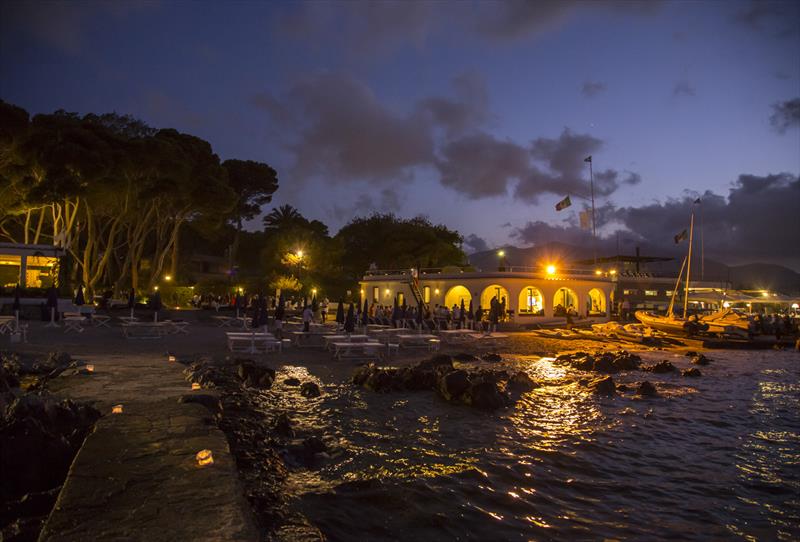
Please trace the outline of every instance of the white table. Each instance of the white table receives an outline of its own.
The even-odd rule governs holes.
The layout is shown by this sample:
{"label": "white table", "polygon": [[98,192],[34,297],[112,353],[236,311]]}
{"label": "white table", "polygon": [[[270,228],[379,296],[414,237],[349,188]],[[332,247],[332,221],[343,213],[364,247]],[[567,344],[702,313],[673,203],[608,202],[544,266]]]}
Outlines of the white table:
{"label": "white table", "polygon": [[330,350],[334,347],[332,345],[337,342],[350,342],[361,343],[366,342],[370,339],[367,335],[359,334],[352,334],[350,335],[324,335],[323,338],[324,345],[326,350]]}
{"label": "white table", "polygon": [[64,326],[64,332],[67,333],[71,331],[74,331],[81,334],[84,330],[83,324],[87,322],[87,319],[81,316],[67,316],[63,318]]}
{"label": "white table", "polygon": [[466,329],[455,329],[451,330],[439,330],[439,336],[446,342],[462,342],[467,340],[471,340],[475,334],[474,330]]}
{"label": "white table", "polygon": [[111,319],[111,316],[96,314],[91,315],[91,321],[94,327],[105,327],[110,329],[109,323]]}
{"label": "white table", "polygon": [[283,342],[270,333],[260,332],[226,332],[228,348],[231,352],[243,352],[255,354],[262,351],[265,352],[277,350],[282,352]]}
{"label": "white table", "polygon": [[382,343],[375,341],[364,341],[362,342],[333,342],[332,345],[334,349],[333,357],[337,359],[342,359],[346,358],[351,359],[369,357],[380,357],[380,353],[384,346]]}
{"label": "white table", "polygon": [[421,347],[428,348],[431,350],[438,350],[440,344],[440,340],[436,336],[428,334],[401,334],[396,336],[401,348],[406,348]]}
{"label": "white table", "polygon": [[168,331],[167,326],[169,325],[162,322],[129,322],[122,325],[123,335],[127,338],[158,339],[167,334]]}

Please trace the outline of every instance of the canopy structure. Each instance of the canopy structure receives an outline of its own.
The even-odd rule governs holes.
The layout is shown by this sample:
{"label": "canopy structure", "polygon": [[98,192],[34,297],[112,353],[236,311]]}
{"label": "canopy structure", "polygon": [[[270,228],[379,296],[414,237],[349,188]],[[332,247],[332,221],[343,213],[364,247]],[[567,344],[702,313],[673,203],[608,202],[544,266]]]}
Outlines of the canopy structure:
{"label": "canopy structure", "polygon": [[791,306],[794,304],[800,304],[800,297],[768,292],[762,292],[761,295],[753,295],[753,292],[746,292],[735,290],[726,290],[715,288],[690,288],[689,295],[690,302],[701,302],[717,304],[721,305],[727,302],[729,305],[740,304],[748,304],[752,305],[759,304],[774,304]]}

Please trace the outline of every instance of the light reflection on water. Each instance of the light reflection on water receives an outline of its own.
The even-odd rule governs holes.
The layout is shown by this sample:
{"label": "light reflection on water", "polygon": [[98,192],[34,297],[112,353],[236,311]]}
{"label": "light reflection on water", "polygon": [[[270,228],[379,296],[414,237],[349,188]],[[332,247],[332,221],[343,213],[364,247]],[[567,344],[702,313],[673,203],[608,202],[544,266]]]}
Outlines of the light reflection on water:
{"label": "light reflection on water", "polygon": [[[657,384],[661,398],[635,398],[630,392],[615,398],[596,398],[573,381],[585,374],[553,363],[551,359],[516,357],[494,367],[526,371],[543,386],[523,396],[514,408],[492,414],[446,403],[430,392],[377,394],[342,383],[324,383],[324,396],[310,401],[277,388],[268,399],[292,412],[300,433],[324,435],[331,454],[312,469],[297,469],[289,482],[295,506],[331,539],[465,539],[469,540],[630,538],[702,540],[738,537],[746,539],[800,539],[800,387],[797,355],[786,353],[713,353],[714,364],[702,368],[703,378],[637,373],[614,375],[617,383],[634,383],[645,378]],[[689,367],[688,360],[656,353],[647,356],[650,363],[668,357],[679,367]],[[302,368],[285,369],[302,380],[310,378]]]}

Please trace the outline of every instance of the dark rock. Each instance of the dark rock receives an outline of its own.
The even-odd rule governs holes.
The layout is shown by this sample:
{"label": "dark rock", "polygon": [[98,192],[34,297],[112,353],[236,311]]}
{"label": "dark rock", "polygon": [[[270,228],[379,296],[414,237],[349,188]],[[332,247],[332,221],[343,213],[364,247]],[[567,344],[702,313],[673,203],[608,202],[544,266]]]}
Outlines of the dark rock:
{"label": "dark rock", "polygon": [[301,382],[300,381],[299,379],[292,377],[283,380],[283,383],[288,386],[299,386]]}
{"label": "dark rock", "polygon": [[699,354],[694,356],[691,362],[694,364],[699,365],[709,365],[712,361],[704,355],[703,354]]}
{"label": "dark rock", "polygon": [[300,387],[300,394],[307,398],[319,397],[321,395],[321,391],[319,387],[316,383],[312,382],[304,382]]}
{"label": "dark rock", "polygon": [[615,373],[619,371],[614,364],[614,358],[612,354],[608,353],[599,356],[594,358],[594,362],[592,366],[592,370],[597,372],[608,373]]}
{"label": "dark rock", "polygon": [[623,350],[616,353],[613,360],[613,363],[616,369],[620,371],[634,370],[638,370],[642,359],[638,355],[632,354],[624,350]]}
{"label": "dark rock", "polygon": [[490,362],[501,362],[502,358],[499,354],[495,353],[487,353],[483,355],[482,354],[481,358],[483,361]]}
{"label": "dark rock", "polygon": [[471,354],[461,352],[463,353],[457,353],[452,356],[454,360],[462,362],[466,362],[475,361],[479,358]]}
{"label": "dark rock", "polygon": [[279,435],[292,438],[295,436],[295,432],[288,414],[284,412],[284,413],[279,414],[275,420],[274,429]]}
{"label": "dark rock", "polygon": [[322,453],[327,451],[327,447],[321,438],[316,436],[312,436],[303,440],[303,447],[305,451],[308,455],[313,455],[318,453]]}
{"label": "dark rock", "polygon": [[663,360],[651,366],[642,367],[644,371],[663,374],[665,373],[676,372],[677,368],[673,364],[667,360]]}
{"label": "dark rock", "polygon": [[690,358],[694,357],[698,355],[698,353],[694,351],[687,351],[685,354],[685,356]]}
{"label": "dark rock", "polygon": [[180,403],[194,403],[202,405],[209,410],[212,414],[217,415],[221,413],[222,409],[222,404],[217,396],[210,394],[194,393],[196,394],[187,394],[180,397],[178,401]]}
{"label": "dark rock", "polygon": [[657,388],[656,390],[655,386],[648,381],[642,381],[639,385],[636,391],[637,395],[648,396],[654,396],[658,395]]}
{"label": "dark rock", "polygon": [[423,361],[416,365],[417,368],[421,370],[435,370],[443,368],[452,369],[453,367],[453,360],[451,356],[444,354],[439,354],[429,359]]}
{"label": "dark rock", "polygon": [[702,376],[702,374],[700,370],[694,367],[693,368],[689,368],[684,370],[681,372],[682,376],[689,377],[698,377]]}
{"label": "dark rock", "polygon": [[399,384],[396,370],[379,368],[373,368],[373,369],[363,384],[364,387],[372,391],[381,393],[399,389]]}
{"label": "dark rock", "polygon": [[50,513],[58,497],[61,487],[59,486],[46,491],[26,493],[21,499],[9,502],[0,509],[0,522],[4,522],[6,518],[16,518],[46,516]]}
{"label": "dark rock", "polygon": [[541,386],[531,378],[528,374],[523,371],[519,371],[512,376],[508,381],[507,388],[514,391],[519,391],[526,392]]}
{"label": "dark rock", "polygon": [[617,384],[617,391],[621,392],[625,392],[629,389],[627,385],[623,384],[619,384],[618,386]]}
{"label": "dark rock", "polygon": [[594,394],[606,396],[613,396],[616,392],[616,387],[612,377],[608,375],[607,377],[596,379],[588,383],[588,387]]}
{"label": "dark rock", "polygon": [[460,397],[470,386],[470,380],[467,372],[462,370],[454,370],[442,376],[438,383],[438,389],[441,395],[448,401],[452,401]]}
{"label": "dark rock", "polygon": [[433,371],[427,370],[423,370],[418,367],[407,367],[399,369],[397,377],[401,388],[410,391],[420,391],[436,388],[436,375]]}
{"label": "dark rock", "polygon": [[467,391],[461,396],[464,403],[473,407],[485,410],[493,410],[510,405],[510,399],[499,387],[497,383],[491,381],[481,380],[472,383]]}
{"label": "dark rock", "polygon": [[352,380],[352,384],[359,386],[363,386],[367,380],[372,374],[376,369],[374,362],[369,364],[363,365],[358,368],[353,375]]}
{"label": "dark rock", "polygon": [[271,388],[276,374],[274,370],[268,367],[260,366],[249,360],[238,360],[237,373],[240,380],[248,387],[261,388]]}

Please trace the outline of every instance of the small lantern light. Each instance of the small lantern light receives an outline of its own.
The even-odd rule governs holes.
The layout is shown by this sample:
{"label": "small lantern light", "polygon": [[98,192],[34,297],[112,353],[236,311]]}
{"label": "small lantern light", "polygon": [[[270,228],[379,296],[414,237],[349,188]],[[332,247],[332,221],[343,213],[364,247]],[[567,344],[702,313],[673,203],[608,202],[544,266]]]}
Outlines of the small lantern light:
{"label": "small lantern light", "polygon": [[123,405],[121,404],[117,404],[119,405],[114,405],[112,408],[112,413],[115,414],[119,414],[123,413]]}
{"label": "small lantern light", "polygon": [[201,385],[199,383],[195,382],[193,382],[191,388],[193,390],[199,390],[201,389]]}
{"label": "small lantern light", "polygon": [[173,355],[168,355],[168,361],[171,362],[176,362],[176,357]]}
{"label": "small lantern light", "polygon": [[94,372],[94,365],[92,364],[87,364],[85,367],[88,372]]}
{"label": "small lantern light", "polygon": [[196,455],[196,459],[199,466],[203,466],[213,464],[213,456],[211,450],[206,449],[199,451]]}

